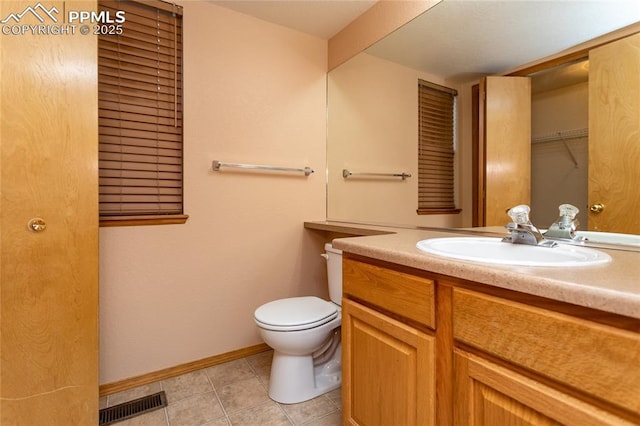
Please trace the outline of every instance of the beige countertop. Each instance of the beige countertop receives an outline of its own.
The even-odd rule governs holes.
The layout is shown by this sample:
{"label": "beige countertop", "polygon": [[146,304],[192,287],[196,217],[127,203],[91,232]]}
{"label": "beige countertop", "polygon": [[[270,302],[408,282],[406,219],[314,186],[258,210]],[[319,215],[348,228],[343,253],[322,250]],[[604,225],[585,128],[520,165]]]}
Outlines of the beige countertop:
{"label": "beige countertop", "polygon": [[419,240],[465,234],[477,236],[480,231],[492,236],[506,235],[497,228],[476,228],[469,230],[407,228],[337,222],[305,222],[306,228],[363,236],[333,239],[334,247],[347,252],[428,271],[556,300],[640,319],[640,252],[600,248],[596,248],[607,253],[613,258],[610,264],[569,268],[489,265],[475,262],[456,260],[423,253],[415,247]]}

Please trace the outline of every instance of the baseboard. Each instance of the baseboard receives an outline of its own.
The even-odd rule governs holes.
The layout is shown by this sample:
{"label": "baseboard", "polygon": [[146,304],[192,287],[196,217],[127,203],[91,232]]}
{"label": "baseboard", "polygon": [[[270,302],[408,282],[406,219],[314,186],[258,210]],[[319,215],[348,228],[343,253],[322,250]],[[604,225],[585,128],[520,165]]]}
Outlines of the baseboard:
{"label": "baseboard", "polygon": [[237,350],[206,358],[138,376],[111,383],[104,384],[99,386],[99,395],[104,396],[130,389],[184,374],[219,364],[266,351],[271,348],[267,345],[262,343],[260,344]]}

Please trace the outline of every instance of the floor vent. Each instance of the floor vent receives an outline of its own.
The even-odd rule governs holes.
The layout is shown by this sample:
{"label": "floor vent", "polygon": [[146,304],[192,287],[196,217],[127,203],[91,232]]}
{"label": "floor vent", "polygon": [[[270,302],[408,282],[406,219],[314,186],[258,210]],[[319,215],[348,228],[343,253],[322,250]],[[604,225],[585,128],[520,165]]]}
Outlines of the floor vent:
{"label": "floor vent", "polygon": [[159,409],[164,407],[167,405],[165,392],[161,390],[161,392],[110,407],[99,410],[99,425],[104,426]]}

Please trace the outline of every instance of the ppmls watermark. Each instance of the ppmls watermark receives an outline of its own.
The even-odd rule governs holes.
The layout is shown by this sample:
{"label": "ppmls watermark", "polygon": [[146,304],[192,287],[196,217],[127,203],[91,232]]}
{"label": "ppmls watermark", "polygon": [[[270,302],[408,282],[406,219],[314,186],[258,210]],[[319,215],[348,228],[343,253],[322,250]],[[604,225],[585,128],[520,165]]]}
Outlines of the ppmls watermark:
{"label": "ppmls watermark", "polygon": [[123,32],[122,25],[126,19],[124,11],[119,10],[114,12],[108,11],[66,10],[66,3],[62,2],[62,12],[55,6],[48,8],[39,1],[36,5],[28,6],[23,10],[10,13],[0,21],[2,34],[9,36],[32,35],[74,35],[78,33],[83,35],[92,34],[98,35],[111,34],[117,35]]}

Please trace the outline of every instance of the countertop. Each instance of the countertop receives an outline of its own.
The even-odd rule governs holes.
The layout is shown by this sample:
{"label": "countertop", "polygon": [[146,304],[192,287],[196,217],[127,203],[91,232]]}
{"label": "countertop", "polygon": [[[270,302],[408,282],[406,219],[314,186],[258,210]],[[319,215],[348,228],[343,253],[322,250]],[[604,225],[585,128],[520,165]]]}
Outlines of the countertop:
{"label": "countertop", "polygon": [[601,248],[596,248],[607,253],[613,258],[610,264],[569,268],[490,265],[476,262],[449,259],[421,252],[416,247],[417,242],[425,239],[451,236],[476,235],[504,236],[505,232],[497,228],[449,229],[421,229],[327,221],[323,222],[305,222],[305,228],[362,236],[333,239],[333,247],[347,252],[440,274],[481,283],[626,316],[640,319],[640,252]]}

